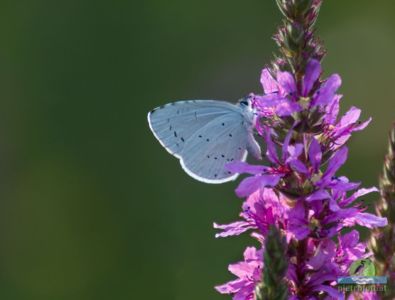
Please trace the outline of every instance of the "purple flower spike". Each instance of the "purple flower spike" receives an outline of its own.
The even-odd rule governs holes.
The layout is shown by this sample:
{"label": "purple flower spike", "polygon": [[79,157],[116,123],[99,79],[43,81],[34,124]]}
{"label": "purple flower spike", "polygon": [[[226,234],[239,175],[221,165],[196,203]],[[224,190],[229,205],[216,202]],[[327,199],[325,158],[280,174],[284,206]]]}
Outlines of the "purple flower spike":
{"label": "purple flower spike", "polygon": [[[247,174],[236,189],[237,196],[245,199],[238,220],[229,224],[213,224],[219,231],[215,237],[237,236],[246,233],[258,241],[261,250],[251,247],[247,248],[244,254],[244,261],[229,266],[229,271],[238,278],[216,288],[221,294],[231,294],[234,300],[248,300],[265,299],[268,291],[276,291],[277,286],[282,285],[282,293],[275,295],[270,299],[289,300],[347,299],[345,295],[336,286],[338,277],[349,275],[351,264],[360,259],[369,258],[372,254],[361,240],[358,232],[354,227],[346,234],[344,228],[362,226],[370,229],[387,226],[387,218],[370,213],[360,199],[367,194],[378,191],[376,187],[360,188],[360,184],[338,174],[340,169],[346,162],[349,153],[346,144],[354,132],[363,130],[372,119],[360,123],[361,110],[352,106],[343,116],[339,116],[342,95],[337,94],[342,82],[339,74],[332,74],[326,79],[320,79],[323,70],[320,62],[325,53],[320,43],[314,36],[312,26],[317,17],[322,0],[308,1],[277,1],[281,11],[285,16],[285,26],[281,27],[275,39],[284,55],[291,52],[292,56],[282,56],[276,59],[271,68],[263,68],[260,79],[264,94],[250,94],[253,112],[257,115],[255,128],[265,148],[266,157],[264,165],[255,165],[244,162],[236,162],[226,165],[227,170],[235,174]],[[269,279],[271,270],[268,259],[265,268],[262,257],[268,257],[270,236],[271,228],[275,228],[281,238],[287,242],[281,255],[286,262],[287,269],[275,278],[280,278],[279,282]],[[289,40],[297,42],[291,32],[302,34],[298,45],[290,47]],[[376,299],[376,295],[363,293],[363,299]],[[283,294],[288,290],[288,295]]]}

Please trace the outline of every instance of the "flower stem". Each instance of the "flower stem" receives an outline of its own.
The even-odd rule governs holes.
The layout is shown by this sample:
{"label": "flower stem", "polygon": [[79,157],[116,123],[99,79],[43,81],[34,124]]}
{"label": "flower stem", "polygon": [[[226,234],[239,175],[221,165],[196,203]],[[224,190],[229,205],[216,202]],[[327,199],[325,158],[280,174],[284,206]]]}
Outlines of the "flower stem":
{"label": "flower stem", "polygon": [[288,288],[284,280],[288,267],[287,259],[285,260],[287,247],[285,239],[280,232],[275,226],[271,226],[266,238],[264,256],[264,263],[263,280],[262,284],[258,286],[257,295],[257,299],[264,300],[277,300],[288,299]]}
{"label": "flower stem", "polygon": [[379,275],[388,276],[389,287],[387,285],[387,294],[381,299],[394,299],[395,295],[395,263],[394,259],[395,249],[395,185],[395,123],[389,135],[389,145],[387,155],[386,153],[382,174],[380,178],[380,188],[381,196],[376,206],[377,215],[388,218],[388,226],[382,228],[378,228],[373,231],[370,238],[369,246],[374,254],[375,265],[378,269]]}

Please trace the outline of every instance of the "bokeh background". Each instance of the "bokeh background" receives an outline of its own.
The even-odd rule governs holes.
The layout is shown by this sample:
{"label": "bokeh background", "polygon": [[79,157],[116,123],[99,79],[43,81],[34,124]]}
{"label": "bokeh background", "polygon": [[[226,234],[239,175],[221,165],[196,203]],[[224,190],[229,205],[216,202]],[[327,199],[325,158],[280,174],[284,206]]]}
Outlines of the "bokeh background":
{"label": "bokeh background", "polygon": [[[161,148],[148,129],[146,113],[154,107],[177,99],[200,98],[236,100],[250,92],[260,92],[259,77],[261,68],[271,60],[275,47],[271,37],[281,19],[273,0],[224,1],[194,0],[103,1],[3,0],[0,6],[0,300],[50,300],[149,299],[178,300],[227,299],[215,293],[213,286],[233,278],[226,270],[228,263],[239,260],[244,247],[255,243],[248,237],[214,240],[213,221],[226,222],[236,219],[242,201],[233,194],[236,182],[220,185],[206,185],[189,178],[181,169],[177,161]],[[316,31],[325,42],[329,53],[324,63],[326,73],[339,72],[343,78],[343,110],[353,105],[363,108],[365,118],[371,116],[375,119],[368,129],[355,135],[350,145],[350,159],[341,172],[369,186],[376,184],[385,150],[387,132],[395,118],[395,2],[391,0],[331,1],[324,3]]]}

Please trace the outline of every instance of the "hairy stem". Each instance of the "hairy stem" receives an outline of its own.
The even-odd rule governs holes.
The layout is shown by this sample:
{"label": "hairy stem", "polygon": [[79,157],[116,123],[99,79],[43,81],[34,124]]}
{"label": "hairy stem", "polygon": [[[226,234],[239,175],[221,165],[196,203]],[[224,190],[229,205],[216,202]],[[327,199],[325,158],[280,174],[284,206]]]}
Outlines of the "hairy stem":
{"label": "hairy stem", "polygon": [[284,259],[286,256],[287,246],[284,238],[276,227],[272,226],[267,234],[265,245],[264,260],[263,283],[258,287],[257,294],[257,299],[264,300],[282,300],[288,299],[288,287],[284,280],[287,271],[288,265],[287,261]]}
{"label": "hairy stem", "polygon": [[389,142],[388,151],[385,157],[383,169],[380,179],[380,188],[381,196],[376,206],[376,211],[379,216],[386,217],[388,220],[388,226],[382,228],[378,228],[373,231],[370,238],[369,246],[374,255],[375,264],[378,269],[378,275],[388,276],[388,283],[387,292],[383,299],[395,299],[395,263],[394,259],[395,249],[395,195],[395,123],[389,135]]}

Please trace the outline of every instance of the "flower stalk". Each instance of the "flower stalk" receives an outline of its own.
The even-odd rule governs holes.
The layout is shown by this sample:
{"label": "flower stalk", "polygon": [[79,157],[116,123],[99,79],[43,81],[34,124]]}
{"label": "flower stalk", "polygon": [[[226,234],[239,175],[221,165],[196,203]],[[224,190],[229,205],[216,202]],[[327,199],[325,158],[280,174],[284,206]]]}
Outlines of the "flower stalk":
{"label": "flower stalk", "polygon": [[284,300],[288,299],[288,288],[284,280],[288,268],[288,264],[284,257],[286,257],[287,246],[285,239],[277,228],[273,226],[271,226],[268,233],[265,244],[265,249],[263,258],[264,260],[263,281],[257,288],[257,299],[262,300]]}
{"label": "flower stalk", "polygon": [[373,231],[370,238],[369,246],[374,255],[374,259],[378,274],[388,277],[388,281],[387,292],[383,299],[394,299],[395,295],[395,263],[394,259],[395,251],[395,123],[390,131],[389,138],[388,151],[385,157],[382,174],[379,180],[381,197],[376,205],[376,211],[378,215],[388,219],[389,225],[383,228],[378,228]]}

